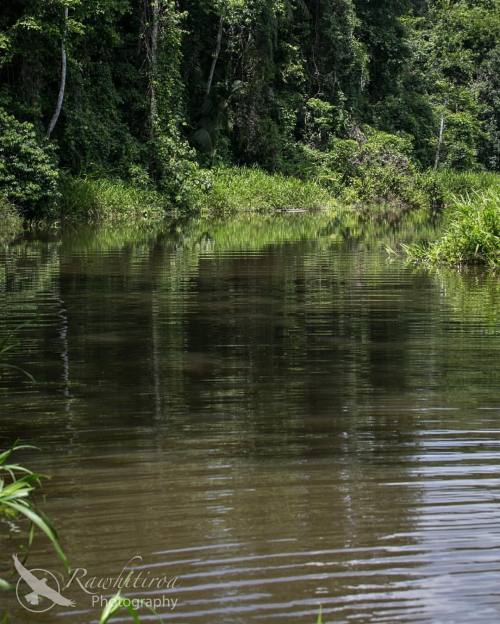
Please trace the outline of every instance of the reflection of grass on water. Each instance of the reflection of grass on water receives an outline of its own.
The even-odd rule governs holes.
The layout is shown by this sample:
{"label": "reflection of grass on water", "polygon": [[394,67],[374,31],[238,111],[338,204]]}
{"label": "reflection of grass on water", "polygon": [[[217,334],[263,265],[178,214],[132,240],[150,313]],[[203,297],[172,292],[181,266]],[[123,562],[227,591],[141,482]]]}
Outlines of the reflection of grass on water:
{"label": "reflection of grass on water", "polygon": [[309,241],[319,245],[327,245],[333,242],[350,241],[367,246],[388,247],[400,240],[411,242],[431,238],[435,228],[425,211],[415,211],[405,216],[398,224],[367,222],[354,210],[334,208],[314,213],[266,215],[240,215],[236,218],[216,219],[207,218],[188,221],[178,226],[178,244],[190,249],[204,252],[259,251],[271,245],[275,246],[300,241]]}
{"label": "reflection of grass on water", "polygon": [[259,251],[270,245],[279,245],[289,242],[295,242],[303,240],[312,240],[324,238],[334,239],[338,237],[339,231],[336,225],[336,214],[330,211],[326,211],[315,214],[267,215],[247,215],[232,219],[204,219],[194,220],[185,224],[181,227],[179,241],[182,246],[203,252],[218,251]]}
{"label": "reflection of grass on water", "polygon": [[88,226],[72,227],[65,230],[63,239],[65,248],[76,253],[93,252],[91,253],[107,252],[115,250],[120,250],[128,246],[138,246],[147,245],[156,238],[159,232],[163,230],[163,223],[149,224],[148,227],[142,227],[135,224],[130,225],[106,226],[96,227]]}
{"label": "reflection of grass on water", "polygon": [[498,327],[499,313],[498,302],[500,298],[500,283],[496,274],[475,269],[459,272],[444,268],[433,271],[432,274],[443,296],[451,311],[451,319],[458,322],[474,323],[478,322],[483,323],[491,327]]}
{"label": "reflection of grass on water", "polygon": [[[89,226],[69,227],[64,230],[62,240],[63,248],[73,253],[103,253],[122,250],[128,247],[136,249],[149,246],[161,236],[164,244],[173,249],[183,249],[194,253],[203,252],[260,251],[271,245],[277,246],[287,243],[306,241],[322,244],[350,240],[367,245],[374,244],[381,247],[395,245],[395,241],[413,242],[431,237],[434,227],[425,211],[415,211],[407,215],[398,223],[366,221],[356,211],[342,208],[331,208],[324,211],[297,213],[259,214],[247,214],[223,218],[195,218],[159,223],[145,228],[134,224],[93,227]],[[35,246],[35,241],[21,242],[10,251],[13,257],[17,255],[18,248]]]}

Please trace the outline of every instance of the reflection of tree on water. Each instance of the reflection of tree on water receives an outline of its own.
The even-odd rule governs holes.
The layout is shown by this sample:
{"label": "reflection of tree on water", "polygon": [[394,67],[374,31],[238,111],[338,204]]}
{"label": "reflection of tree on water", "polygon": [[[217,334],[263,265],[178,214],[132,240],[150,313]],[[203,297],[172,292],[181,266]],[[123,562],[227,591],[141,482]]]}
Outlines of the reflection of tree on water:
{"label": "reflection of tree on water", "polygon": [[[317,242],[299,242],[314,232],[326,231],[308,223],[287,232],[281,222],[281,245],[271,247],[267,233],[251,253],[230,250],[229,226],[221,226],[195,245],[192,232],[122,240],[118,238],[67,242],[50,253],[44,245],[35,260],[19,255],[15,271],[7,270],[1,286],[6,294],[3,305],[13,320],[20,316],[32,320],[28,343],[42,385],[31,395],[30,420],[22,422],[22,435],[49,450],[65,448],[66,494],[81,510],[81,519],[65,522],[67,538],[80,553],[95,533],[101,546],[80,564],[112,570],[122,542],[142,552],[231,541],[242,543],[232,555],[261,558],[235,564],[232,577],[221,563],[188,565],[195,585],[211,570],[221,586],[209,592],[212,599],[248,594],[252,589],[226,587],[228,580],[285,579],[279,584],[249,586],[276,601],[307,600],[323,589],[322,603],[371,591],[375,595],[407,579],[417,563],[408,550],[421,494],[412,484],[419,430],[425,426],[416,415],[423,396],[439,405],[446,396],[446,385],[453,385],[456,402],[467,401],[459,370],[473,365],[474,354],[459,342],[452,362],[442,355],[448,333],[446,304],[432,277],[416,276],[395,265],[387,266],[382,255],[342,245],[331,233]],[[1,429],[16,438],[21,426],[14,410],[8,410]],[[7,407],[26,403],[26,394],[10,379]],[[99,510],[104,497],[112,501],[114,536],[109,535],[110,518]],[[67,420],[66,387],[71,387],[71,438]],[[73,513],[62,505],[59,514],[68,519]],[[217,251],[217,232],[222,237],[223,251]],[[94,469],[87,464],[94,456],[98,461]],[[248,224],[251,234],[264,230]],[[131,506],[130,483],[136,495]],[[57,347],[63,334],[66,348]],[[225,550],[212,558],[224,560]]]}

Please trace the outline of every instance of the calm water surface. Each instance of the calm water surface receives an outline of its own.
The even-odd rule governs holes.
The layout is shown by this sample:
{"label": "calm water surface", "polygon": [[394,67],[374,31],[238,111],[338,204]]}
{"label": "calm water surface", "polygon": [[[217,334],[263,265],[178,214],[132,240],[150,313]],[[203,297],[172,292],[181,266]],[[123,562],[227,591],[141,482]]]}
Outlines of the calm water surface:
{"label": "calm water surface", "polygon": [[[88,576],[116,577],[134,554],[145,576],[179,577],[174,588],[128,591],[128,595],[177,598],[176,609],[158,608],[162,621],[195,624],[314,624],[321,603],[325,622],[498,622],[500,618],[500,437],[498,284],[493,276],[414,273],[376,248],[348,240],[329,224],[310,225],[300,216],[278,221],[189,228],[141,236],[75,233],[52,239],[21,241],[0,254],[0,335],[17,328],[19,344],[10,360],[35,375],[36,385],[9,368],[0,376],[0,446],[18,438],[37,444],[43,452],[24,452],[22,460],[51,477],[44,508],[57,526],[73,567],[87,568]],[[0,600],[14,612],[13,622],[95,623],[99,612],[74,584],[65,592],[78,603],[75,609],[56,608],[45,615],[28,614],[3,594]],[[29,561],[32,567],[63,571],[50,547],[39,537]],[[1,543],[4,563],[15,549],[15,543]],[[142,610],[146,622],[160,618]]]}

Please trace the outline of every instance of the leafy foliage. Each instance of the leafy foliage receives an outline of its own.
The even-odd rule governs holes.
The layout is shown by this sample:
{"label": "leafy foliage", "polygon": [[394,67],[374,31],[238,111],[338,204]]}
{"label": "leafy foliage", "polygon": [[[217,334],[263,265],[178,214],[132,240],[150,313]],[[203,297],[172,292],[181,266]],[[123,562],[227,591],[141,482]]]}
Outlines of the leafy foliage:
{"label": "leafy foliage", "polygon": [[[210,183],[202,167],[257,165],[267,170],[320,181],[339,196],[350,183],[361,202],[395,200],[408,207],[422,202],[409,178],[420,167],[467,170],[499,169],[500,108],[498,75],[500,20],[497,0],[428,0],[391,0],[380,4],[366,0],[199,0],[134,2],[130,0],[28,0],[23,3],[5,0],[0,11],[0,137],[0,193],[25,212],[43,217],[57,198],[57,170],[54,165],[54,149],[59,154],[60,164],[75,177],[108,177],[136,182],[140,171],[141,184],[165,194],[169,204],[186,208],[199,206]],[[49,148],[44,138],[61,88],[61,48],[63,40],[67,58],[67,76],[62,111]]]}
{"label": "leafy foliage", "polygon": [[26,212],[33,213],[35,209],[45,211],[53,207],[58,197],[57,193],[58,173],[54,163],[53,152],[48,146],[44,146],[38,141],[33,125],[27,122],[19,122],[0,107],[0,196]]}

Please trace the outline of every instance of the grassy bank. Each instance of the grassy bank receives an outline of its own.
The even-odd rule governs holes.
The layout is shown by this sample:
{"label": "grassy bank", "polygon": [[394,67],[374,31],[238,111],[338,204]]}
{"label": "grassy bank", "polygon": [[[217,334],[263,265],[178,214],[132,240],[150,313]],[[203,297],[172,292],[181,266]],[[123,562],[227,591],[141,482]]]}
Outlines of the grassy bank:
{"label": "grassy bank", "polygon": [[[499,263],[500,175],[490,173],[418,172],[404,167],[397,172],[391,160],[389,165],[364,167],[344,180],[342,190],[336,192],[319,178],[303,180],[296,177],[268,173],[256,168],[234,167],[206,171],[206,192],[190,206],[190,213],[199,213],[205,222],[212,220],[218,221],[216,238],[249,238],[245,218],[254,213],[267,218],[261,230],[251,233],[251,239],[261,242],[290,235],[288,226],[282,222],[284,213],[324,213],[330,223],[334,221],[338,237],[363,238],[363,232],[377,230],[380,234],[394,232],[396,248],[401,242],[411,242],[414,237],[405,235],[399,224],[408,221],[405,215],[411,211],[412,222],[424,223],[432,213],[440,216],[439,226],[443,233],[435,242],[404,247],[411,262],[432,265],[440,264],[454,266],[477,264],[497,267]],[[133,230],[160,224],[167,214],[172,215],[171,203],[157,191],[120,180],[97,178],[64,178],[60,188],[60,200],[54,215],[63,222],[107,225],[110,233],[125,227]],[[0,243],[6,241],[22,229],[22,222],[18,212],[3,200],[0,204]],[[376,154],[385,153],[377,147]]]}
{"label": "grassy bank", "polygon": [[474,172],[452,171],[441,171],[427,174],[429,179],[434,181],[434,183],[442,189],[445,199],[452,202],[456,196],[463,196],[469,193],[478,192],[485,192],[491,189],[499,188],[500,184],[500,174],[492,172]]}
{"label": "grassy bank", "polygon": [[16,209],[0,196],[0,245],[7,243],[8,241],[12,239],[22,231],[23,225],[23,221]]}
{"label": "grassy bank", "polygon": [[488,172],[456,172],[446,171],[427,174],[427,179],[431,181],[431,187],[435,190],[443,209],[443,215],[440,227],[442,235],[432,243],[405,247],[406,254],[411,263],[429,266],[444,266],[461,267],[473,265],[480,265],[497,269],[500,263],[500,174]]}
{"label": "grassy bank", "polygon": [[489,190],[471,193],[454,199],[452,204],[444,218],[443,227],[443,236],[433,243],[428,245],[411,246],[405,249],[411,262],[432,265],[446,265],[460,267],[468,265],[483,265],[495,268],[500,267],[500,195],[497,189],[490,188]]}
{"label": "grassy bank", "polygon": [[315,182],[302,181],[294,177],[289,177],[279,174],[270,174],[256,168],[222,168],[214,171],[211,187],[203,199],[200,207],[203,215],[223,216],[241,213],[270,213],[284,211],[310,211],[323,209],[333,206],[335,202],[328,191]]}
{"label": "grassy bank", "polygon": [[167,206],[166,201],[158,192],[138,187],[124,181],[115,179],[66,178],[61,185],[60,216],[63,220],[75,222],[95,223],[132,224],[146,224],[157,223],[164,218]]}

